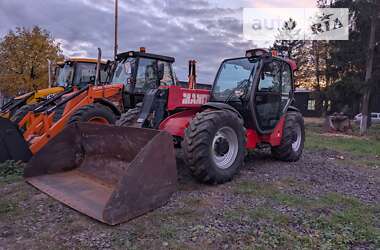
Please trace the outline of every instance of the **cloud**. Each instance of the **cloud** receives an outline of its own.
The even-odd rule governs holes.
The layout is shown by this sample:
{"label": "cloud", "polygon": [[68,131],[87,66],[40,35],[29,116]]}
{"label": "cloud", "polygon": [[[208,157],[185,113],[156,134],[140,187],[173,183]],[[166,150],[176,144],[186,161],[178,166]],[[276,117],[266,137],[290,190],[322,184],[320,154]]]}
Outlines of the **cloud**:
{"label": "cloud", "polygon": [[[175,69],[179,78],[183,80],[187,79],[187,60],[195,58],[198,62],[198,78],[200,82],[212,83],[220,62],[225,58],[243,56],[245,50],[256,46],[253,42],[244,40],[242,36],[242,7],[253,7],[257,1],[237,0],[238,1],[194,0],[181,1],[177,0],[119,0],[119,51],[135,50],[142,46],[146,47],[149,52],[176,57]],[[96,47],[102,47],[104,57],[112,58],[113,49],[114,9],[114,0],[108,0],[35,0],[31,1],[17,0],[0,0],[0,36],[18,26],[30,27],[34,25],[38,25],[48,30],[62,45],[65,55],[70,56],[83,56],[96,57]],[[269,3],[278,0],[258,2]]]}

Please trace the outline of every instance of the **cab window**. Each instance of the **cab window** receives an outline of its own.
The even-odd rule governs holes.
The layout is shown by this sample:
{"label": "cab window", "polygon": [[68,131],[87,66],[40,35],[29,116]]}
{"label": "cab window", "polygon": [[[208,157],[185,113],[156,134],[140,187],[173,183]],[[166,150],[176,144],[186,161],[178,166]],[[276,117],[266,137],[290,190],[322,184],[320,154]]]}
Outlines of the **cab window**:
{"label": "cab window", "polygon": [[292,83],[292,72],[290,67],[287,63],[283,63],[282,75],[281,96],[281,108],[283,113],[285,110],[285,109],[289,103],[291,97]]}
{"label": "cab window", "polygon": [[258,91],[263,92],[269,92],[280,93],[281,89],[280,90],[281,84],[281,63],[277,61],[273,61],[272,63],[265,64],[263,69],[261,73],[261,78],[258,87]]}
{"label": "cab window", "polygon": [[77,63],[74,79],[74,84],[79,84],[77,85],[85,84],[89,83],[91,80],[91,78],[94,78],[96,74],[96,64],[94,63]]}
{"label": "cab window", "polygon": [[158,78],[157,77],[157,66],[156,61],[155,59],[145,58],[140,58],[139,60],[139,64],[136,77],[136,83],[135,87],[136,91],[144,91],[148,89],[152,89],[156,88]]}
{"label": "cab window", "polygon": [[[164,70],[163,74],[163,78],[160,81],[160,85],[163,86],[169,86],[174,85],[174,81],[173,81],[171,65],[169,62],[162,61],[158,61],[158,69],[160,69],[162,67]],[[161,66],[162,65],[164,66]]]}

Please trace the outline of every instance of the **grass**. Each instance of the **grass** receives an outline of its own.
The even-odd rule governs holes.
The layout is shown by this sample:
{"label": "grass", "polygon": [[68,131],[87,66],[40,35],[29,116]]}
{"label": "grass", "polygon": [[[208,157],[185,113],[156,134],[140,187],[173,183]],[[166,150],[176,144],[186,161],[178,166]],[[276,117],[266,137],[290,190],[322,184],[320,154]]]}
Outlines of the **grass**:
{"label": "grass", "polygon": [[161,239],[167,241],[174,239],[176,237],[178,229],[173,225],[165,224],[164,224],[160,226],[159,233]]}
{"label": "grass", "polygon": [[275,184],[271,183],[260,183],[245,181],[246,182],[241,182],[236,185],[234,191],[237,194],[243,194],[253,196],[260,198],[264,198],[269,199],[278,203],[294,206],[297,205],[303,205],[306,201],[301,197],[296,196],[288,194],[281,192]]}
{"label": "grass", "polygon": [[[282,191],[272,184],[259,183],[255,182],[242,182],[237,184],[234,193],[244,195],[254,198],[264,199],[264,202],[258,207],[252,208],[242,207],[238,209],[230,210],[226,211],[225,218],[229,221],[240,223],[250,221],[254,222],[253,228],[260,228],[259,232],[254,232],[260,236],[255,238],[255,246],[267,248],[287,247],[296,248],[348,249],[354,246],[360,246],[366,248],[375,249],[380,247],[380,205],[367,205],[354,198],[345,196],[337,193],[330,193],[320,197],[306,198],[287,194]],[[284,206],[294,209],[295,212],[285,213],[277,209]]]}
{"label": "grass", "polygon": [[380,167],[380,125],[377,124],[371,127],[366,137],[361,137],[357,135],[358,131],[357,125],[354,129],[354,133],[349,136],[335,136],[323,134],[323,124],[313,121],[309,122],[306,122],[306,135],[305,148],[308,150],[332,150],[344,154],[349,154],[351,159],[345,159],[346,163],[370,167],[376,169]]}
{"label": "grass", "polygon": [[23,170],[24,164],[12,161],[6,161],[8,162],[0,163],[0,184],[6,184],[18,181],[22,179]]}
{"label": "grass", "polygon": [[324,136],[320,134],[308,131],[306,134],[305,148],[310,150],[321,149],[332,149],[338,151],[350,153],[356,156],[380,156],[380,141],[376,140],[368,139],[354,138],[334,137]]}

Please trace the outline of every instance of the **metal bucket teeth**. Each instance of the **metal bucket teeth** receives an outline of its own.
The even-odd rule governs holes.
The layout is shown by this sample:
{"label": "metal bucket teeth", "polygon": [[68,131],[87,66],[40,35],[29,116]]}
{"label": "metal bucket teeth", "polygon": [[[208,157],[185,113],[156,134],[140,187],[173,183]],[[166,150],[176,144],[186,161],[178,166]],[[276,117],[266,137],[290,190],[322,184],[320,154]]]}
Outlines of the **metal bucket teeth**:
{"label": "metal bucket teeth", "polygon": [[131,128],[82,123],[69,126],[53,139],[31,159],[24,172],[27,182],[56,199],[77,210],[91,217],[108,224],[113,225],[132,219],[165,204],[176,189],[177,179],[175,155],[171,136],[165,132],[155,130],[136,128]]}

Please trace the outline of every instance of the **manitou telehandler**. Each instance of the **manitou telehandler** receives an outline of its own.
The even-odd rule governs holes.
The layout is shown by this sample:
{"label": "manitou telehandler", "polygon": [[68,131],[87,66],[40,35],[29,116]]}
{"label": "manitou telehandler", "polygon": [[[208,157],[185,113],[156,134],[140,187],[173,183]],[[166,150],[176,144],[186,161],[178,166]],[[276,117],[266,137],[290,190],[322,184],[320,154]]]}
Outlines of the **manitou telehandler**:
{"label": "manitou telehandler", "polygon": [[[224,60],[216,76],[211,92],[203,89],[183,88],[172,84],[172,80],[146,92],[142,104],[122,115],[115,125],[80,123],[70,125],[54,138],[31,159],[24,172],[27,181],[39,189],[75,209],[102,222],[113,225],[137,217],[166,203],[176,188],[177,178],[175,156],[173,142],[183,147],[185,162],[199,181],[209,183],[222,183],[230,180],[238,171],[242,165],[246,150],[254,149],[263,144],[270,146],[274,157],[286,161],[297,161],[302,153],[305,133],[303,119],[298,110],[291,105],[294,95],[293,72],[297,67],[292,61],[278,57],[273,57],[271,53],[262,49],[248,50],[245,57]],[[122,67],[120,81],[130,83],[130,88],[139,88],[141,85],[138,79],[143,75],[134,67],[133,63]]]}
{"label": "manitou telehandler", "polygon": [[[30,111],[37,107],[38,105],[54,95],[61,93],[66,89],[76,86],[79,88],[83,87],[90,83],[95,76],[97,60],[88,58],[71,58],[57,64],[55,71],[55,80],[49,88],[33,91],[13,98],[0,108],[0,117],[8,118],[17,123]],[[100,71],[103,76],[106,72],[106,62],[102,61]]]}

